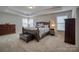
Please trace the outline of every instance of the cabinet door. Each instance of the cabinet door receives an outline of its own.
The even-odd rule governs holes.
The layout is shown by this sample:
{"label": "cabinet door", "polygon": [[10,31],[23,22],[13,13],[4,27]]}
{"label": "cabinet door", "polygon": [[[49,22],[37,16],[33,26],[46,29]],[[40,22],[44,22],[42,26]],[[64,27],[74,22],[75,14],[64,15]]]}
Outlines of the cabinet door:
{"label": "cabinet door", "polygon": [[72,44],[75,44],[75,19],[66,19],[65,24],[65,42]]}
{"label": "cabinet door", "polygon": [[11,31],[11,33],[15,33],[15,25],[12,25],[10,29]]}
{"label": "cabinet door", "polygon": [[70,43],[75,44],[75,20],[70,20],[70,27],[71,25],[70,30]]}
{"label": "cabinet door", "polygon": [[70,27],[69,29],[70,25],[69,27],[70,23],[67,19],[65,22],[65,42],[70,42]]}
{"label": "cabinet door", "polygon": [[4,34],[4,29],[2,28],[4,28],[1,24],[0,27],[0,35]]}

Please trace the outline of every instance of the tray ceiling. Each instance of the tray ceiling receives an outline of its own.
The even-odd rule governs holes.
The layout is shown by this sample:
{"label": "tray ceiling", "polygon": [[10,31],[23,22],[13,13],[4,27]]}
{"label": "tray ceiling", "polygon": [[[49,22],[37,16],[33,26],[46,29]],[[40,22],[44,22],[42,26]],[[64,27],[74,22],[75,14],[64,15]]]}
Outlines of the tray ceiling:
{"label": "tray ceiling", "polygon": [[73,6],[72,7],[62,6],[64,7],[60,6],[0,6],[0,12],[6,12],[16,14],[21,15],[26,17],[27,16],[39,15],[44,14],[52,13],[60,11],[63,11],[69,9],[67,10],[71,10]]}

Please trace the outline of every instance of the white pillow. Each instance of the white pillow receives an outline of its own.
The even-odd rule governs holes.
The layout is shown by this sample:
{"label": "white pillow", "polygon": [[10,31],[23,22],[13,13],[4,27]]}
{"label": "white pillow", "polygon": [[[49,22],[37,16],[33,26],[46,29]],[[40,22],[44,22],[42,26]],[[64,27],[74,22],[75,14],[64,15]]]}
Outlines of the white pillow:
{"label": "white pillow", "polygon": [[48,28],[48,25],[45,25],[45,28]]}
{"label": "white pillow", "polygon": [[37,30],[37,28],[33,27],[28,27],[24,29],[31,30]]}

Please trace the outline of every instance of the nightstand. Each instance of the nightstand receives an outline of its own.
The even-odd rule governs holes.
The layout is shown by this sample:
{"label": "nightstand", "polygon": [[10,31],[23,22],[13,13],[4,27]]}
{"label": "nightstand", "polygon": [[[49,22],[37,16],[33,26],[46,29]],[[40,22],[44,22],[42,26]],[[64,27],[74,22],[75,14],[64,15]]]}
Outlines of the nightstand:
{"label": "nightstand", "polygon": [[55,35],[55,30],[54,29],[50,29],[50,33],[51,35]]}

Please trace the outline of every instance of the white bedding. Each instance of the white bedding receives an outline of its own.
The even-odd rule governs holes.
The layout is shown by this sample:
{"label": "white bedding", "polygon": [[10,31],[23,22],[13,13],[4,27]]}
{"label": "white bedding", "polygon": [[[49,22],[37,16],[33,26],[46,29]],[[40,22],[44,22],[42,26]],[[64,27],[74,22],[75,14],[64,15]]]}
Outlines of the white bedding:
{"label": "white bedding", "polygon": [[31,30],[37,30],[37,28],[33,27],[27,27],[24,29]]}
{"label": "white bedding", "polygon": [[[44,28],[40,27],[39,28],[39,34],[40,38],[46,33],[50,30],[49,29],[48,27],[42,27]],[[29,27],[24,29],[31,30],[37,30],[37,28],[33,27]]]}
{"label": "white bedding", "polygon": [[45,27],[47,28],[39,28],[39,36],[42,37],[42,35],[43,35],[49,31],[49,28]]}

